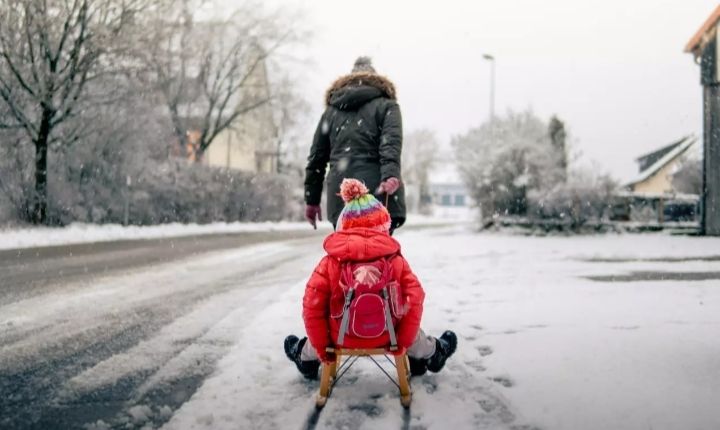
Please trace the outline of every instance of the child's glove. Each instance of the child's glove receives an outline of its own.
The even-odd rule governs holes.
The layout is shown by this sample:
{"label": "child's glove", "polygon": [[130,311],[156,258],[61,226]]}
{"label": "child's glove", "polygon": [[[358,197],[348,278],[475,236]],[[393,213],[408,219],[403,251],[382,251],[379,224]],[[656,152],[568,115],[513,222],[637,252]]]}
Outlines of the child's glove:
{"label": "child's glove", "polygon": [[381,194],[386,193],[390,195],[394,194],[399,189],[400,185],[400,180],[394,177],[390,177],[381,183],[377,189],[375,194]]}
{"label": "child's glove", "polygon": [[322,349],[322,351],[317,351],[318,355],[318,357],[323,364],[331,364],[336,361],[336,354],[333,352],[329,352],[325,349]]}
{"label": "child's glove", "polygon": [[317,230],[317,220],[322,221],[322,211],[320,205],[311,205],[307,204],[305,211],[305,217],[310,224]]}
{"label": "child's glove", "polygon": [[398,346],[396,350],[393,351],[393,350],[388,349],[388,352],[394,356],[401,356],[407,353],[407,348]]}

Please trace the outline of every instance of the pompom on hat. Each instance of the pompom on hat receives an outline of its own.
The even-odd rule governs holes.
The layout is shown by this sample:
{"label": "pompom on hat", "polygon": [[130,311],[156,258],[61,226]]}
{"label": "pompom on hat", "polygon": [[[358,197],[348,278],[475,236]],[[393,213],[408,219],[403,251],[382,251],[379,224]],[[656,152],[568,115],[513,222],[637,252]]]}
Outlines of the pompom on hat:
{"label": "pompom on hat", "polygon": [[372,59],[368,56],[361,56],[356,59],[352,69],[352,73],[358,73],[362,72],[369,73],[376,73],[376,71],[372,64]]}
{"label": "pompom on hat", "polygon": [[338,218],[338,230],[345,230],[353,228],[368,228],[386,232],[389,232],[391,224],[391,217],[385,206],[370,193],[368,189],[360,180],[347,178],[340,184],[340,195],[346,203]]}

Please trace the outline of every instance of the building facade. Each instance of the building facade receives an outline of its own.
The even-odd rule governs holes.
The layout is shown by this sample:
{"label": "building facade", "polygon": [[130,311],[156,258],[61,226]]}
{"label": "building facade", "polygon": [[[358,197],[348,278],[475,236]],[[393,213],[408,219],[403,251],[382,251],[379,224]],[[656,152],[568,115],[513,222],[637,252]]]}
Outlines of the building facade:
{"label": "building facade", "polygon": [[695,61],[700,65],[700,80],[703,90],[702,94],[703,112],[703,189],[701,197],[701,230],[703,234],[720,236],[720,28],[720,5],[713,12],[686,45],[685,52],[693,54]]}
{"label": "building facade", "polygon": [[[206,165],[258,173],[274,173],[278,171],[279,148],[278,143],[279,137],[271,102],[266,102],[241,116],[215,138],[204,154],[203,161]],[[269,100],[271,96],[271,90],[266,63],[263,59],[249,76],[247,85],[249,93],[244,97],[245,102],[256,100]]]}
{"label": "building facade", "polygon": [[680,166],[682,158],[693,145],[698,141],[694,136],[688,136],[650,153],[644,155],[636,159],[639,169],[638,176],[626,185],[626,189],[631,192],[642,194],[671,194],[675,192],[672,182],[672,178]]}

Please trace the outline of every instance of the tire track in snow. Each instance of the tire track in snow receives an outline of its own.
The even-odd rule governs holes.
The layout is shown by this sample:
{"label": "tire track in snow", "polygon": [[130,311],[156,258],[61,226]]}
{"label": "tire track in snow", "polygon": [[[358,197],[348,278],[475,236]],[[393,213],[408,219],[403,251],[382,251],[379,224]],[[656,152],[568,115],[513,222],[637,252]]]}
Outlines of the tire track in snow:
{"label": "tire track in snow", "polygon": [[[4,329],[0,332],[0,407],[3,411],[0,427],[43,428],[76,428],[78,423],[114,414],[134,396],[135,389],[153,374],[152,369],[140,369],[117,378],[108,378],[109,385],[100,384],[79,396],[68,395],[66,389],[59,398],[58,391],[79,374],[125,351],[131,350],[166,325],[189,313],[199,303],[235,289],[241,289],[264,272],[278,266],[279,260],[292,261],[298,250],[286,245],[261,245],[239,251],[229,251],[187,260],[192,266],[183,268],[178,262],[128,275],[110,278],[95,285],[74,285],[66,291],[38,296],[0,308],[0,323]],[[181,348],[173,350],[179,354],[202,336],[202,331],[194,338],[176,339]],[[238,257],[244,257],[244,264],[237,265]],[[218,312],[216,320],[224,315]]]}
{"label": "tire track in snow", "polygon": [[84,243],[55,246],[9,250],[0,250],[0,278],[4,280],[0,288],[0,306],[52,292],[57,289],[59,280],[66,284],[80,282],[84,280],[98,281],[107,275],[140,268],[163,264],[185,258],[195,258],[209,252],[237,249],[243,247],[265,243],[315,237],[317,239],[320,232],[310,231],[287,231],[251,232],[189,236],[107,242]]}

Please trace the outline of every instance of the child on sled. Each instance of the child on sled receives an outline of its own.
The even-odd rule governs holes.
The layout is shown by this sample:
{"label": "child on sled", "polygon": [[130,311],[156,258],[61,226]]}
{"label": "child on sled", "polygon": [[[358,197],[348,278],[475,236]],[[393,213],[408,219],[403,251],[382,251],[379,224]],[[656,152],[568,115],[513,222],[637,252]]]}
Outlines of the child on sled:
{"label": "child on sled", "polygon": [[421,285],[400,252],[400,244],[389,235],[391,219],[387,210],[368,190],[361,182],[355,179],[345,179],[341,185],[341,195],[346,204],[339,217],[338,231],[329,235],[323,243],[327,254],[319,263],[307,284],[303,301],[303,318],[308,337],[287,336],[284,342],[285,353],[306,379],[316,379],[321,362],[329,363],[333,359],[326,351],[327,347],[363,348],[392,347],[390,353],[399,354],[408,353],[411,375],[422,375],[428,370],[438,373],[457,348],[457,336],[451,331],[446,331],[438,338],[426,335],[420,328],[425,293]]}

